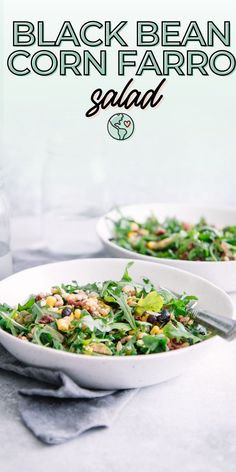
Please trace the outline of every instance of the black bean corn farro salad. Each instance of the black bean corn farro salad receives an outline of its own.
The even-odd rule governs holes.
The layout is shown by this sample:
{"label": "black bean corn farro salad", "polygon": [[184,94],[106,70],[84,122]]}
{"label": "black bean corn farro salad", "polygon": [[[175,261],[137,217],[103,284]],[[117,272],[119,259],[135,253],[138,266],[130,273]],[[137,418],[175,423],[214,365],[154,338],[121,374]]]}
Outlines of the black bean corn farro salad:
{"label": "black bean corn farro salad", "polygon": [[116,221],[114,221],[114,236],[111,240],[121,247],[141,254],[161,258],[195,261],[236,261],[236,226],[228,226],[220,229],[209,223],[202,217],[198,223],[194,224],[174,218],[167,218],[162,222],[152,215],[144,221],[140,222],[134,219],[122,216]]}
{"label": "black bean corn farro salad", "polygon": [[135,283],[129,274],[129,262],[120,281],[111,280],[91,283],[82,286],[76,282],[52,287],[49,293],[40,293],[32,296],[22,305],[13,308],[5,304],[0,305],[0,327],[25,342],[30,342],[35,344],[69,352],[95,356],[123,356],[164,352],[186,347],[211,337],[213,333],[194,320],[188,305],[196,297],[183,294],[178,298],[172,298],[169,292],[162,289],[156,289],[149,279],[143,278],[142,283]]}

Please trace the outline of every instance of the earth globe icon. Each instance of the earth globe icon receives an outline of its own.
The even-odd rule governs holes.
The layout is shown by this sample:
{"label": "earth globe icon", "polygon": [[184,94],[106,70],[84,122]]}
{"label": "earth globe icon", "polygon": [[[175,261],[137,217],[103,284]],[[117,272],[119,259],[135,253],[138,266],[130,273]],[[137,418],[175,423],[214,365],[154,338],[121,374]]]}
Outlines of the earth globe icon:
{"label": "earth globe icon", "polygon": [[110,136],[115,139],[121,141],[123,141],[131,137],[134,131],[134,124],[133,120],[128,114],[122,113],[118,113],[113,115],[109,118],[107,125],[107,129]]}

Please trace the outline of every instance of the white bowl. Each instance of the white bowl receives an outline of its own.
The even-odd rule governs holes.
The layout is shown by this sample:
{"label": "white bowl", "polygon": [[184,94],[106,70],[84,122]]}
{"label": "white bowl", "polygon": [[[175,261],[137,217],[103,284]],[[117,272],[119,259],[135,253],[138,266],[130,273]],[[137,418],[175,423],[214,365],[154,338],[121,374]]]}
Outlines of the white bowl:
{"label": "white bowl", "polygon": [[119,211],[113,210],[108,213],[99,220],[97,226],[97,232],[106,249],[111,256],[120,257],[134,258],[166,264],[194,273],[209,280],[223,289],[229,292],[236,291],[236,261],[188,261],[167,259],[144,255],[120,247],[110,240],[114,236],[112,220],[118,220],[121,214],[127,217],[131,217],[141,222],[152,214],[156,215],[161,222],[167,217],[176,217],[183,221],[195,223],[203,216],[206,218],[209,224],[213,224],[220,228],[230,225],[236,225],[236,210],[229,208],[221,208],[221,209],[206,207],[198,207],[176,204],[150,204],[126,206],[120,207]]}
{"label": "white bowl", "polygon": [[[206,354],[207,349],[219,344],[222,349],[224,342],[216,336],[199,344],[178,350],[156,354],[120,357],[95,357],[78,354],[69,353],[35,345],[29,342],[25,342],[0,329],[0,343],[18,359],[27,364],[55,369],[65,372],[81,385],[92,388],[107,389],[116,389],[140,387],[158,383],[181,374],[186,368],[192,368],[193,364]],[[23,301],[32,293],[49,290],[52,285],[75,280],[82,284],[94,281],[102,281],[110,279],[119,280],[124,270],[127,260],[123,259],[82,259],[51,264],[38,267],[20,272],[0,282],[0,302],[5,302],[11,305],[16,305],[19,301]],[[162,285],[177,292],[185,292],[199,296],[201,307],[233,318],[233,306],[229,297],[221,290],[202,278],[174,268],[150,262],[136,261],[129,270],[135,281],[140,281],[141,277],[145,276],[151,279],[156,286]]]}

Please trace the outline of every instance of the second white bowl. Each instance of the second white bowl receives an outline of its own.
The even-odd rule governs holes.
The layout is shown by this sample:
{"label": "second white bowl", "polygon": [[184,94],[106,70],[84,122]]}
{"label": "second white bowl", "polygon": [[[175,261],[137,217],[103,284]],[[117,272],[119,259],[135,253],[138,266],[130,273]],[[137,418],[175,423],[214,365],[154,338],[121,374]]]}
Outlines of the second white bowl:
{"label": "second white bowl", "polygon": [[197,223],[201,217],[205,217],[210,224],[214,224],[217,228],[222,228],[229,225],[236,225],[236,210],[228,208],[221,208],[221,209],[206,207],[198,207],[176,204],[155,204],[124,206],[119,208],[119,214],[116,210],[112,210],[100,219],[97,226],[97,232],[106,249],[110,255],[117,257],[137,258],[143,260],[157,262],[163,264],[167,264],[196,274],[207,279],[227,291],[232,292],[236,291],[236,261],[209,261],[188,261],[159,258],[140,254],[120,247],[111,240],[114,236],[112,220],[117,220],[122,215],[133,218],[141,222],[154,213],[161,222],[167,217],[177,217],[178,219],[192,223]]}

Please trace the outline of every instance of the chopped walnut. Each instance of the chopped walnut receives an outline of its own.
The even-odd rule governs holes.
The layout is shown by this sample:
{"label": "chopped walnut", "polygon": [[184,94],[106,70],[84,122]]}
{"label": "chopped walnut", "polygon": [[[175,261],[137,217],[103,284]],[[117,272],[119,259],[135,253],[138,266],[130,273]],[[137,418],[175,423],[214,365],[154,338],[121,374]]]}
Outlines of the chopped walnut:
{"label": "chopped walnut", "polygon": [[129,285],[125,285],[122,289],[122,291],[126,294],[130,296],[134,296],[136,292],[135,288],[133,286]]}

